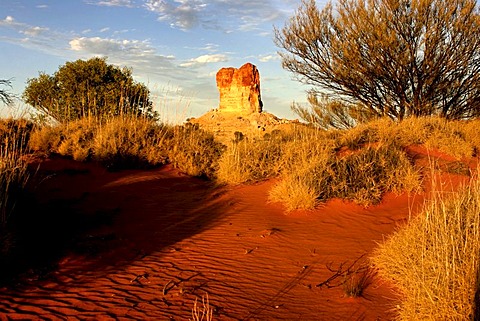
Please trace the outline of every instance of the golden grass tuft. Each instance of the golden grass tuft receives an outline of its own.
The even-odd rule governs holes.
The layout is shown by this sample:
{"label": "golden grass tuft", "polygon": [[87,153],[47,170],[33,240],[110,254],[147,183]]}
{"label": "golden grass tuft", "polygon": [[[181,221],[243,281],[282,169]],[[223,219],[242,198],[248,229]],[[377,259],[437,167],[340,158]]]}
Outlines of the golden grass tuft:
{"label": "golden grass tuft", "polygon": [[16,205],[20,198],[24,188],[29,178],[29,173],[27,169],[27,162],[24,157],[27,152],[28,139],[33,128],[33,124],[24,119],[5,119],[0,121],[0,228],[3,230],[14,213]]}
{"label": "golden grass tuft", "polygon": [[367,147],[357,152],[342,157],[325,149],[323,154],[312,155],[292,168],[283,176],[283,180],[274,187],[270,194],[270,200],[283,202],[288,210],[301,209],[313,209],[318,202],[323,202],[333,198],[348,199],[365,206],[378,203],[386,192],[400,193],[404,191],[413,191],[419,188],[421,183],[419,174],[415,169],[405,153],[394,145]]}
{"label": "golden grass tuft", "polygon": [[433,199],[426,204],[421,214],[414,218],[404,227],[398,231],[376,250],[373,261],[382,277],[392,281],[404,296],[398,308],[398,320],[476,320],[479,316],[478,298],[480,285],[479,276],[480,270],[480,181],[477,176],[471,183],[457,192],[438,191],[434,193]]}
{"label": "golden grass tuft", "polygon": [[214,135],[201,129],[196,125],[187,124],[186,126],[177,126],[173,128],[171,137],[165,141],[166,147],[168,151],[168,159],[175,167],[192,176],[202,177],[212,179],[216,177],[219,166],[219,160],[225,148],[224,145],[215,140]]}

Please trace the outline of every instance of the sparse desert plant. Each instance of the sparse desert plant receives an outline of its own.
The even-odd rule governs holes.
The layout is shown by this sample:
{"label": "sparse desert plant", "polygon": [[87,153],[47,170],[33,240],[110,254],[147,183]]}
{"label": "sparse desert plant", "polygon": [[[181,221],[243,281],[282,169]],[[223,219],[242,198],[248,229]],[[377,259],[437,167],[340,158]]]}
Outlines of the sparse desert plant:
{"label": "sparse desert plant", "polygon": [[456,192],[442,191],[435,191],[431,200],[426,203],[422,212],[392,236],[376,250],[373,261],[382,277],[394,283],[403,295],[402,301],[398,306],[398,320],[477,320],[479,315],[478,297],[480,265],[480,180],[476,176],[468,185]]}
{"label": "sparse desert plant", "polygon": [[371,283],[374,275],[374,271],[367,265],[355,267],[351,270],[344,276],[344,280],[342,286],[344,292],[347,297],[361,297],[364,293],[364,292]]}
{"label": "sparse desert plant", "polygon": [[211,306],[210,305],[208,296],[207,294],[206,298],[202,296],[202,301],[201,306],[199,305],[197,297],[195,300],[194,305],[192,309],[192,321],[212,321],[213,319],[213,310]]}
{"label": "sparse desert plant", "polygon": [[340,263],[337,267],[332,264],[327,264],[326,267],[332,274],[330,277],[315,286],[320,288],[325,287],[330,288],[341,287],[347,297],[361,297],[366,289],[370,285],[375,274],[375,271],[369,266],[364,254],[357,258],[352,263],[344,262]]}

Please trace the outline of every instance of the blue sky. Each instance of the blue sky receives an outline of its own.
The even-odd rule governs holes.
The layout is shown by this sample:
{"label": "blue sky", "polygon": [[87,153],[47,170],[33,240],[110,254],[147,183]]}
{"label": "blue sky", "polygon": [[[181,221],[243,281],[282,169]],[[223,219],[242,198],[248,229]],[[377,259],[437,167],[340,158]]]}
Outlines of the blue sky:
{"label": "blue sky", "polygon": [[[282,27],[300,4],[300,0],[117,0],[0,0],[0,79],[13,78],[13,92],[20,96],[25,87],[26,80],[37,76],[40,71],[52,74],[67,61],[90,58],[94,56],[106,56],[108,63],[132,68],[135,79],[149,86],[156,107],[163,115],[175,112],[182,117],[198,116],[218,106],[218,92],[215,81],[215,74],[222,67],[239,67],[248,61],[255,64],[260,71],[262,97],[265,110],[281,117],[294,118],[290,110],[291,101],[302,102],[306,100],[306,87],[293,80],[291,74],[282,69],[277,47],[273,44],[273,26]],[[319,1],[319,6],[323,7],[326,1]]]}

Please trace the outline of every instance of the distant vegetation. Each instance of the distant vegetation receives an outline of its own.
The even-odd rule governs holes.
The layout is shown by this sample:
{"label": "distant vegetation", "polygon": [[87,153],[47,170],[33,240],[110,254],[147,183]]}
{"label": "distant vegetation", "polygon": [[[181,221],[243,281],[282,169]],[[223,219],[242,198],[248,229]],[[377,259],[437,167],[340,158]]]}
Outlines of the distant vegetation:
{"label": "distant vegetation", "polygon": [[106,63],[106,59],[97,57],[85,61],[79,60],[72,62],[68,62],[51,76],[41,72],[37,78],[29,79],[23,95],[24,101],[42,113],[60,122],[67,122],[85,117],[108,118],[123,115],[134,115],[153,119],[157,117],[149,97],[150,92],[146,86],[134,81],[131,70],[127,68],[120,68]]}

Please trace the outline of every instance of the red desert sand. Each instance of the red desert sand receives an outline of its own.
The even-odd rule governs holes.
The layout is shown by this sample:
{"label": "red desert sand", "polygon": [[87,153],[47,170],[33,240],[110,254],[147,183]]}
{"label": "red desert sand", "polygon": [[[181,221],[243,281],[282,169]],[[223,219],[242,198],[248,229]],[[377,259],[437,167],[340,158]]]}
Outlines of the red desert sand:
{"label": "red desert sand", "polygon": [[366,261],[374,248],[420,209],[425,195],[386,195],[381,204],[367,208],[339,200],[332,200],[313,211],[297,211],[286,214],[282,205],[268,203],[268,192],[276,181],[229,187],[216,187],[210,182],[186,176],[170,166],[151,170],[133,170],[111,173],[96,165],[59,159],[40,162],[39,173],[55,173],[37,184],[36,197],[44,204],[61,200],[71,205],[71,209],[84,216],[107,215],[111,219],[88,229],[75,239],[75,246],[62,254],[53,269],[41,278],[25,277],[12,286],[0,289],[0,320],[189,320],[195,300],[208,296],[214,320],[392,320],[398,298],[391,286],[373,274],[361,298],[348,298],[340,284],[344,277],[340,276],[324,284],[337,270],[346,268],[357,260],[358,265]]}

